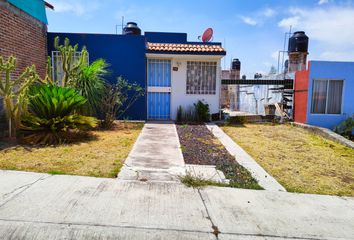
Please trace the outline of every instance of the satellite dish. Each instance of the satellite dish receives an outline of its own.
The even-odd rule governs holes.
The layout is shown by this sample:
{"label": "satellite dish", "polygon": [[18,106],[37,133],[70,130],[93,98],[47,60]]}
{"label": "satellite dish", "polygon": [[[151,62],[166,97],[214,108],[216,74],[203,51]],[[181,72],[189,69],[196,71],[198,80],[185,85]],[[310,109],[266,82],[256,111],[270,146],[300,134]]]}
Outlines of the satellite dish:
{"label": "satellite dish", "polygon": [[201,35],[202,42],[208,42],[212,40],[213,36],[213,29],[211,28],[207,28],[204,32],[202,36]]}

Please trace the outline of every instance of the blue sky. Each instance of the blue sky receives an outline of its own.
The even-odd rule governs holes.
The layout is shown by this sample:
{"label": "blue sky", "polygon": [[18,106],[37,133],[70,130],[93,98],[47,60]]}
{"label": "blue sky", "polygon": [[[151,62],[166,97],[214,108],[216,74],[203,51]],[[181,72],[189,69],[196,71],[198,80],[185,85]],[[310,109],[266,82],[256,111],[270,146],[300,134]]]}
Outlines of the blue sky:
{"label": "blue sky", "polygon": [[275,0],[271,1],[259,0],[160,0],[89,0],[47,0],[55,6],[55,11],[47,10],[49,24],[48,29],[53,32],[106,33],[115,33],[115,25],[121,23],[121,16],[125,16],[125,21],[136,21],[140,27],[144,31],[187,32],[189,41],[197,41],[197,37],[202,34],[203,30],[209,27],[214,29],[214,41],[222,42],[226,48],[227,54],[221,66],[228,68],[232,58],[239,58],[242,64],[241,69],[242,74],[252,77],[255,72],[267,73],[272,65],[277,66],[277,51],[283,49],[284,34],[292,24],[293,30],[304,30],[310,39],[309,54],[309,60],[321,60],[354,61],[354,2],[349,0],[340,1],[328,0]]}

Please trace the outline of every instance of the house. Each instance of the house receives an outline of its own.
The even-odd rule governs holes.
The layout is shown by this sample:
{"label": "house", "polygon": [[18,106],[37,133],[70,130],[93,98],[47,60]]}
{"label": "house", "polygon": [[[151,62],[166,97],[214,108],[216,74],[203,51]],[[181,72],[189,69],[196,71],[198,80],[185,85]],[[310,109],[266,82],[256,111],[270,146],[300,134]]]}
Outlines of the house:
{"label": "house", "polygon": [[19,76],[27,66],[35,64],[38,72],[43,78],[46,71],[47,45],[47,38],[46,34],[47,30],[47,21],[45,9],[47,7],[53,9],[53,6],[42,0],[0,0],[0,27],[1,31],[0,38],[0,55],[7,58],[12,55],[17,58],[17,68],[14,77]]}
{"label": "house", "polygon": [[[219,42],[193,42],[187,41],[187,33],[146,32],[141,36],[139,28],[137,31],[127,32],[121,35],[115,34],[48,33],[48,55],[55,57],[56,52],[53,46],[54,39],[57,35],[62,39],[69,38],[72,44],[77,44],[81,47],[85,45],[89,53],[89,61],[91,62],[98,58],[104,58],[110,65],[111,75],[107,78],[112,83],[119,75],[131,82],[136,82],[146,89],[146,94],[136,102],[125,114],[124,118],[146,120],[175,120],[178,106],[189,107],[199,100],[209,104],[211,113],[218,113],[220,108],[221,68],[221,59],[226,53]],[[138,29],[137,24],[130,22],[128,26]]]}
{"label": "house", "polygon": [[295,76],[294,111],[294,121],[332,129],[337,125],[349,117],[354,116],[354,96],[353,92],[354,86],[354,62],[315,61],[309,61],[307,70],[296,72]]}

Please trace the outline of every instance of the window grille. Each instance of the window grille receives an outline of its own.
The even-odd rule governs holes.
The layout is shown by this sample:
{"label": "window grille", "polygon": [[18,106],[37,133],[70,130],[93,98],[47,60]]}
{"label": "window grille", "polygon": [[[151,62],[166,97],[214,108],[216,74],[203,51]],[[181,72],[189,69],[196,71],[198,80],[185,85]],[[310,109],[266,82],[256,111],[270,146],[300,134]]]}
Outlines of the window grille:
{"label": "window grille", "polygon": [[314,80],[313,83],[311,107],[311,113],[320,114],[341,114],[342,102],[343,80],[320,80]]}
{"label": "window grille", "polygon": [[[53,81],[60,83],[61,83],[64,73],[62,67],[62,58],[59,51],[52,51],[52,77]],[[74,54],[72,63],[76,63],[80,59],[81,55],[81,52],[77,51]],[[89,56],[87,53],[87,64],[89,61]]]}
{"label": "window grille", "polygon": [[186,94],[216,94],[216,80],[217,62],[207,62],[191,61],[187,61],[187,75]]}

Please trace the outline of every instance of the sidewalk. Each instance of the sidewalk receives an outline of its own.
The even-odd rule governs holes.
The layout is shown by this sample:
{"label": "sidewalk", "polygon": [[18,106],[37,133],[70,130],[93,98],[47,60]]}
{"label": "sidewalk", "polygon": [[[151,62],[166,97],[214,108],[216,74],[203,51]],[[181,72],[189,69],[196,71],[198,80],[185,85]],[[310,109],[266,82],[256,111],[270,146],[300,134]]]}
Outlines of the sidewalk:
{"label": "sidewalk", "polygon": [[[211,187],[198,190],[173,182],[118,181],[114,179],[30,173],[11,171],[0,171],[0,233],[1,239],[108,239],[351,239],[354,235],[354,199],[350,198],[266,191]],[[215,235],[215,229],[221,232]]]}

